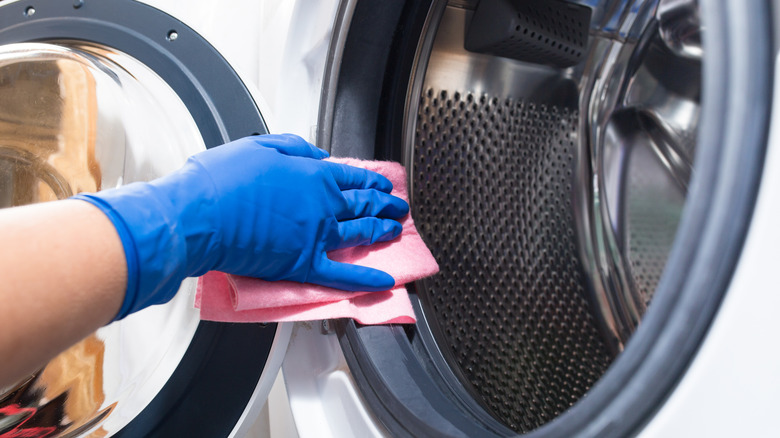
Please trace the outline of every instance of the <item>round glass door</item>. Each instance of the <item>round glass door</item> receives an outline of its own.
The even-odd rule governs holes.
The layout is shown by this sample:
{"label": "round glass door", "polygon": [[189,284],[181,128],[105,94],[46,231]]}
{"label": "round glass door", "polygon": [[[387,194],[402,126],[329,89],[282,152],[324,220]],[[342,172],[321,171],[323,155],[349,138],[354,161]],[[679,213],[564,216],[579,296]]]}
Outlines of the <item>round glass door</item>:
{"label": "round glass door", "polygon": [[[66,198],[80,192],[92,192],[115,187],[135,181],[148,181],[177,169],[190,155],[206,149],[195,122],[175,92],[154,72],[127,54],[98,45],[73,42],[59,42],[55,44],[25,43],[0,47],[0,207],[11,207]],[[175,370],[191,341],[199,322],[198,313],[192,306],[195,289],[194,279],[188,279],[171,303],[153,307],[103,328],[57,357],[39,371],[0,394],[0,408],[6,413],[0,425],[0,434],[19,426],[44,433],[83,432],[103,421],[100,431],[106,432],[119,430],[137,415],[152,400]],[[62,410],[63,416],[43,414]]]}

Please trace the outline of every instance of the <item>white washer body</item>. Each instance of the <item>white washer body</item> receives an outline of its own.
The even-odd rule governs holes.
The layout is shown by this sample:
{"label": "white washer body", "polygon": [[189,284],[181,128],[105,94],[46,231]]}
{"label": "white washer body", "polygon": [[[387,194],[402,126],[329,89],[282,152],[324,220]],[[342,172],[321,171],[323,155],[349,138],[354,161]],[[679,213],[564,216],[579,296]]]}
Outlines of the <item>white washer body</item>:
{"label": "white washer body", "polygon": [[338,1],[285,0],[273,1],[230,0],[222,2],[199,0],[184,2],[173,0],[140,0],[175,17],[191,27],[213,45],[238,73],[253,93],[272,133],[293,133],[311,140],[318,115],[321,86],[328,48]]}

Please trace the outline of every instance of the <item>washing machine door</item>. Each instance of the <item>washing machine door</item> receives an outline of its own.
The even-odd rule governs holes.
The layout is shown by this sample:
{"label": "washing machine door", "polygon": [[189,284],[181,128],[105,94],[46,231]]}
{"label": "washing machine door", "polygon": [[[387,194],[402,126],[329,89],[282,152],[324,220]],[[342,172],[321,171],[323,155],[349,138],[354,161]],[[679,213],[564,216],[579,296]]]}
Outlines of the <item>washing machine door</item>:
{"label": "washing machine door", "polygon": [[[95,191],[159,177],[180,167],[189,155],[247,135],[267,133],[267,128],[253,96],[225,59],[203,38],[179,20],[145,4],[127,0],[71,1],[44,0],[8,2],[0,6],[0,208],[65,198],[83,191]],[[0,436],[108,436],[216,436],[241,435],[258,412],[276,376],[289,335],[289,329],[275,324],[228,324],[200,321],[198,311],[193,307],[196,279],[187,279],[171,303],[153,307],[106,326],[12,387],[0,389]]]}
{"label": "washing machine door", "polygon": [[[755,209],[767,148],[776,48],[771,2],[516,0],[475,1],[414,1],[380,6],[363,1],[343,1],[331,44],[332,70],[327,70],[317,140],[333,154],[398,160],[407,166],[414,222],[442,268],[440,274],[407,287],[418,318],[416,325],[375,327],[341,320],[298,326],[283,369],[301,436],[514,436],[630,436],[641,430],[677,389],[709,333],[725,298],[746,296],[745,283],[733,281]],[[766,284],[752,305],[775,302]],[[769,399],[774,384],[756,392],[753,406]],[[725,362],[708,361],[697,369],[719,369]],[[746,313],[741,323],[757,328]]]}

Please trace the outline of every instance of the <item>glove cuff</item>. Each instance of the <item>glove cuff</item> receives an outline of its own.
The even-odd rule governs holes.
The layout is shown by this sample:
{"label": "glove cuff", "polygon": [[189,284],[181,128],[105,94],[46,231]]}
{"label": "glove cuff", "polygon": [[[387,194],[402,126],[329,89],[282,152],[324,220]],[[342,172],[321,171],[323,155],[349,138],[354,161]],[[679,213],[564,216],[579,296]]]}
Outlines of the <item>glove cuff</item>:
{"label": "glove cuff", "polygon": [[122,218],[110,205],[98,197],[90,194],[78,194],[70,198],[88,202],[102,211],[109,219],[113,224],[120,238],[123,247],[126,260],[127,270],[127,280],[125,296],[121,307],[116,315],[111,322],[121,319],[130,313],[130,309],[135,302],[138,290],[138,279],[139,275],[138,268],[139,264],[137,251],[135,243],[129,228]]}
{"label": "glove cuff", "polygon": [[171,299],[179,289],[181,282],[186,276],[186,240],[178,223],[171,202],[159,194],[156,188],[146,183],[134,183],[117,189],[93,193],[82,193],[71,198],[88,202],[100,209],[114,224],[123,246],[126,258],[128,279],[125,297],[122,306],[113,321],[122,319],[128,315],[152,305],[165,303]]}

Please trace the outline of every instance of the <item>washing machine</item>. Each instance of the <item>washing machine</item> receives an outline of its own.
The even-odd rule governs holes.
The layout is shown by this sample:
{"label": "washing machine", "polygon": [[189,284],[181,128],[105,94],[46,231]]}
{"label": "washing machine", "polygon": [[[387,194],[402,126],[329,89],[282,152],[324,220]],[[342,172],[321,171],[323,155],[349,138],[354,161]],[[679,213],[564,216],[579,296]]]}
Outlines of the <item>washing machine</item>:
{"label": "washing machine", "polygon": [[191,306],[194,281],[185,282],[175,300],[103,328],[28,378],[0,392],[0,433],[108,436],[543,436],[772,436],[780,380],[773,334],[780,333],[773,274],[780,234],[774,225],[780,188],[774,88],[778,5],[770,1],[620,0],[537,0],[197,2],[108,0],[20,0],[0,3],[0,95],[0,139],[0,188],[3,207],[41,201],[155,177],[177,168],[188,154],[252,133],[295,132],[340,156],[400,161],[408,170],[414,222],[442,268],[438,275],[407,286],[419,322],[413,325],[361,326],[349,320],[308,321],[295,324],[225,324],[200,321]]}
{"label": "washing machine", "polygon": [[769,1],[621,0],[453,0],[396,2],[342,1],[334,23],[317,127],[317,143],[335,154],[400,161],[408,170],[412,211],[417,227],[441,267],[440,274],[408,286],[418,320],[415,325],[363,326],[344,320],[297,324],[282,368],[298,436],[616,437],[631,436],[776,436],[774,417],[780,393],[780,356],[773,346],[778,333],[776,267],[778,260],[778,151],[776,79],[778,3]]}

